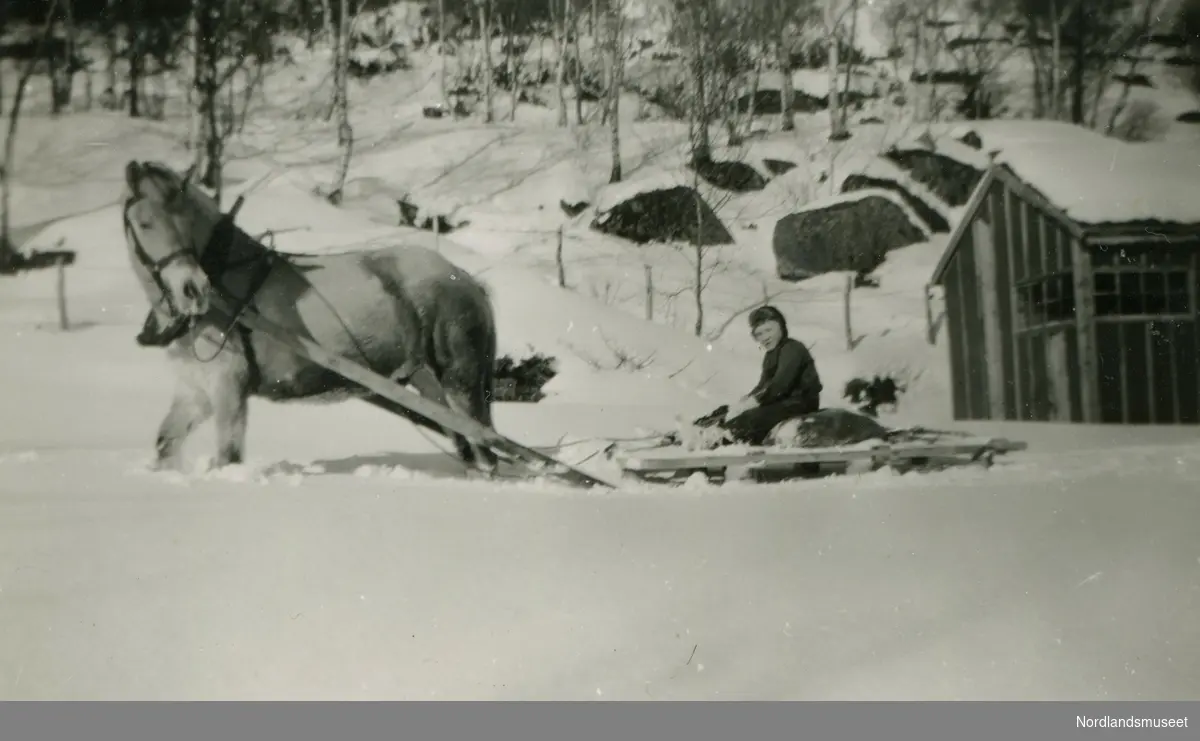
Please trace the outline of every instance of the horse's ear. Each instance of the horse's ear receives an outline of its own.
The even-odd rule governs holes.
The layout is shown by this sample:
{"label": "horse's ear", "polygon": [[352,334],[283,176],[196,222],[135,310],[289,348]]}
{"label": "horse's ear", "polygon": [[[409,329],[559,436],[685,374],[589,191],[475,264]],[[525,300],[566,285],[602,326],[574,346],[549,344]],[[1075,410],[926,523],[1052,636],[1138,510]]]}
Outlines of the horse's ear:
{"label": "horse's ear", "polygon": [[140,195],[140,183],[142,175],[142,171],[140,163],[135,160],[130,160],[127,164],[125,170],[125,176],[126,182],[129,188],[134,195]]}
{"label": "horse's ear", "polygon": [[184,174],[180,184],[179,195],[183,195],[188,189],[195,174],[197,169],[197,164],[193,163]]}

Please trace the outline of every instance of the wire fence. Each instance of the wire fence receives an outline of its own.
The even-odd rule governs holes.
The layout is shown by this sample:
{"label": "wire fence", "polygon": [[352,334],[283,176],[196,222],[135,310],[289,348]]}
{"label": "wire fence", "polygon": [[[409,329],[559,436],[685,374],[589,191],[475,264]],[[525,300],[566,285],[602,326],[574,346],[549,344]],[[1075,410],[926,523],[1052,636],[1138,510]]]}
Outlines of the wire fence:
{"label": "wire fence", "polygon": [[[694,334],[710,340],[719,339],[734,322],[757,306],[768,303],[797,307],[824,307],[830,314],[840,311],[846,349],[853,351],[864,337],[856,331],[856,294],[872,304],[879,302],[922,301],[927,342],[934,345],[944,314],[933,289],[926,287],[922,295],[911,290],[886,289],[870,285],[857,285],[854,274],[845,274],[840,286],[792,283],[763,275],[763,269],[709,255],[709,262],[696,271],[694,246],[682,243],[636,246],[599,234],[569,231],[564,227],[539,229],[484,227],[473,233],[475,237],[515,236],[529,238],[506,246],[503,259],[497,259],[475,273],[484,280],[491,270],[516,267],[548,272],[559,288],[590,296],[599,303],[639,314],[645,320],[672,326],[689,325]],[[114,318],[89,315],[108,312],[104,302],[113,294],[105,289],[135,280],[129,266],[85,262],[55,264],[53,290],[34,296],[22,290],[20,300],[57,313],[59,327],[65,330],[71,328],[73,319],[93,324]],[[442,234],[434,230],[434,243],[440,250]],[[278,234],[308,229],[301,226]],[[757,296],[749,284],[757,282]],[[587,250],[582,255],[570,246]]]}

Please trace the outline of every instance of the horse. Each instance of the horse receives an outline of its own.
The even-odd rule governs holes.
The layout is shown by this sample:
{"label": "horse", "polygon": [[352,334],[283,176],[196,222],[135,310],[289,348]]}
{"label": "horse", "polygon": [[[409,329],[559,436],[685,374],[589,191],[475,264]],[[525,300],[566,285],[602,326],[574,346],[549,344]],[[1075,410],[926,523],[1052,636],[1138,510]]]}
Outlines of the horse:
{"label": "horse", "polygon": [[287,254],[268,247],[233,224],[236,210],[224,214],[216,201],[192,182],[194,167],[182,176],[162,163],[131,161],[126,164],[123,221],[130,262],[151,307],[137,342],[142,346],[165,348],[176,380],[172,402],[158,429],[153,468],[180,470],[184,443],[197,427],[213,417],[217,433],[216,468],[244,462],[249,398],[322,403],[358,398],[380,405],[418,425],[452,438],[461,462],[491,476],[499,460],[491,448],[471,442],[416,413],[373,395],[345,378],[290,351],[284,346],[215,312],[210,298],[217,289],[241,312],[250,309],[289,332],[360,364],[492,429],[491,396],[497,349],[494,310],[486,287],[436,251],[415,245],[393,244],[358,251],[312,255]]}

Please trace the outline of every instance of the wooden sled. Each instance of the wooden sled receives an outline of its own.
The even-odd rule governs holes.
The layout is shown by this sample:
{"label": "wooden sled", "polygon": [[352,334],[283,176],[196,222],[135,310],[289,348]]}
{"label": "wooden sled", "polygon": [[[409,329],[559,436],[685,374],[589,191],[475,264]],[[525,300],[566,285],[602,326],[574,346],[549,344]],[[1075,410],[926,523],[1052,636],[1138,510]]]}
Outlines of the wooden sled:
{"label": "wooden sled", "polygon": [[947,440],[873,441],[860,445],[814,448],[744,447],[692,451],[677,445],[652,444],[641,448],[610,447],[609,457],[627,474],[643,480],[670,480],[688,477],[700,471],[711,479],[723,479],[728,469],[737,468],[748,471],[754,478],[781,479],[818,476],[843,471],[855,462],[869,462],[871,470],[887,467],[902,471],[935,469],[967,464],[991,466],[996,456],[1027,449],[1027,443],[1000,438],[963,436]]}

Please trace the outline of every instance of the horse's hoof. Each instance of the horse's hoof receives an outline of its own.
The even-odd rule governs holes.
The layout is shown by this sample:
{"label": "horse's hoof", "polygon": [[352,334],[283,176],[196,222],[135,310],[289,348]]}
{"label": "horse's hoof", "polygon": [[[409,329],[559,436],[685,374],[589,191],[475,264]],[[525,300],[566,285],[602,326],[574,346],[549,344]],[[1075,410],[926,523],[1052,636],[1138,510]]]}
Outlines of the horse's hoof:
{"label": "horse's hoof", "polygon": [[176,459],[162,458],[156,458],[147,465],[147,471],[158,473],[181,473],[183,469],[182,461]]}

